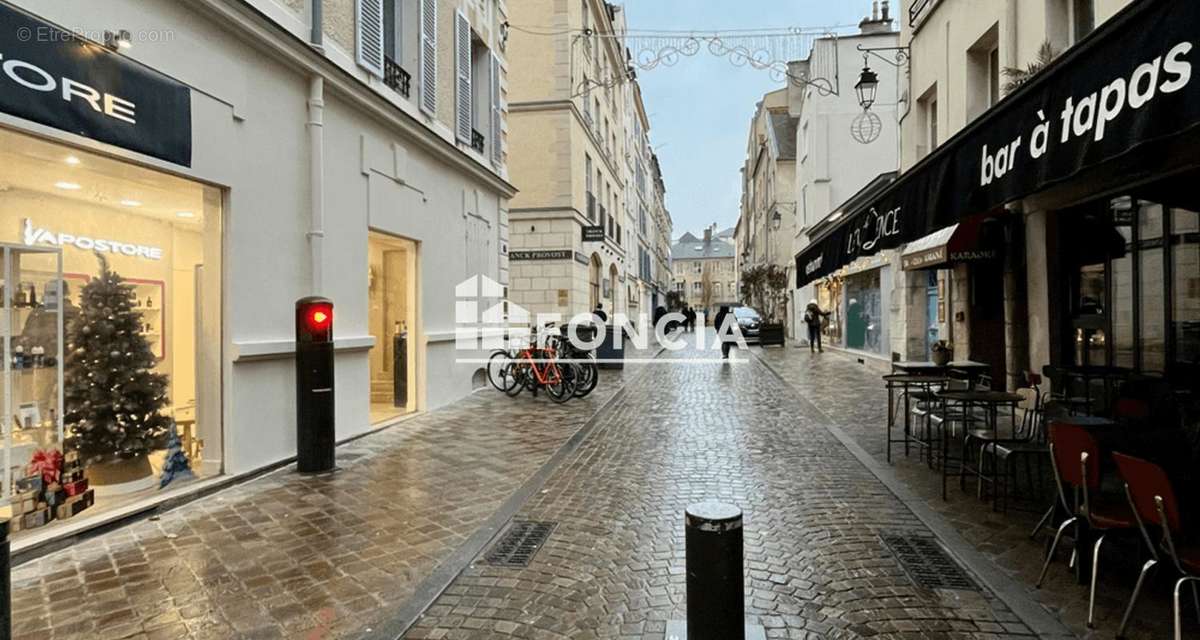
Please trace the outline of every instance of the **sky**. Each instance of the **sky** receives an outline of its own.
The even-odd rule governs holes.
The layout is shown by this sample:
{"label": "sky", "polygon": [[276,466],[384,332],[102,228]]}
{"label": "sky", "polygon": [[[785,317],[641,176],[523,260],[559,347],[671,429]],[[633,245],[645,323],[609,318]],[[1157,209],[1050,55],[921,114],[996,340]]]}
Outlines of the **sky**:
{"label": "sky", "polygon": [[[673,238],[689,231],[699,236],[704,227],[715,222],[721,230],[737,222],[741,188],[739,170],[743,163],[750,120],[762,95],[785,85],[773,79],[768,71],[733,65],[727,58],[716,57],[704,46],[694,57],[683,57],[673,66],[637,71],[651,128],[650,136],[664,173],[667,206],[673,221]],[[623,0],[630,29],[688,30],[809,28],[856,24],[871,12],[871,0]]]}

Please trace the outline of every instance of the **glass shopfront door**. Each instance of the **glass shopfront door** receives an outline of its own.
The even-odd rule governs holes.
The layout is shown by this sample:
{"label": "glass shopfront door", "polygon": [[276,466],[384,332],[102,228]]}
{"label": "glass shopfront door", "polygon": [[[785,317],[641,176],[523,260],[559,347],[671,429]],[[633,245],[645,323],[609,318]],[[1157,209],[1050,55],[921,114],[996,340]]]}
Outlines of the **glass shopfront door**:
{"label": "glass shopfront door", "polygon": [[417,405],[415,382],[416,345],[414,341],[416,320],[416,242],[372,231],[369,235],[368,293],[370,334],[375,338],[375,345],[370,354],[370,417],[372,424],[379,424],[415,410]]}

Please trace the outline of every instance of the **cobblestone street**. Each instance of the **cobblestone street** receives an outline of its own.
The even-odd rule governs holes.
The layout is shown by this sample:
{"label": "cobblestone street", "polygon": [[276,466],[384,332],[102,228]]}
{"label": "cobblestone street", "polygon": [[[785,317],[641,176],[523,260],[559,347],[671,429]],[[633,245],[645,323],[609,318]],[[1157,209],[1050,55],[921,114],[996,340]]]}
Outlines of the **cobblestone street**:
{"label": "cobblestone street", "polygon": [[[930,535],[925,526],[822,426],[823,414],[773,375],[760,361],[741,352],[742,363],[657,363],[628,388],[617,407],[601,416],[593,434],[519,513],[516,519],[557,522],[557,528],[527,569],[492,567],[478,560],[465,570],[406,637],[415,639],[516,637],[525,638],[662,638],[667,620],[685,617],[685,587],[682,512],[687,503],[713,497],[739,504],[746,513],[747,614],[765,626],[774,638],[929,637],[1001,637],[1032,633],[1008,608],[986,590],[929,590],[916,587],[881,540],[883,534]],[[689,357],[712,357],[692,350]]]}
{"label": "cobblestone street", "polygon": [[[937,477],[914,458],[883,465],[882,432],[886,403],[878,371],[841,354],[792,349],[734,351],[735,362],[721,363],[718,351],[690,349],[603,373],[601,388],[592,397],[562,405],[525,395],[513,400],[487,388],[454,406],[424,414],[338,448],[338,474],[306,479],[285,468],[13,569],[15,638],[55,638],[410,638],[416,640],[492,638],[662,638],[668,621],[686,617],[682,509],[701,499],[717,497],[745,510],[746,614],[773,638],[981,638],[1109,635],[1125,599],[1120,575],[1099,603],[1099,631],[1089,632],[1081,623],[1087,595],[1059,562],[1041,592],[1029,587],[1041,559],[1042,543],[1028,541],[1031,516],[993,514],[986,504],[954,489],[949,502],[939,500]],[[972,579],[974,589],[931,589],[918,586],[883,539],[895,535],[939,539]],[[551,522],[556,527],[527,568],[491,566],[482,560],[491,543],[510,521]],[[1138,617],[1132,637],[1161,637],[1168,609],[1152,597]],[[889,473],[903,488],[880,481]]]}

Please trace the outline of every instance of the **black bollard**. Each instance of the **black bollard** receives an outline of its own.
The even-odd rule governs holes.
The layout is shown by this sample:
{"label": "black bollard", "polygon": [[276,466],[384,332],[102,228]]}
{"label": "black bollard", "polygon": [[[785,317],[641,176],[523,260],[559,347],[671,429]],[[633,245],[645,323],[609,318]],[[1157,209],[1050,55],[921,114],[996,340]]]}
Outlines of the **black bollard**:
{"label": "black bollard", "polygon": [[297,470],[302,473],[317,473],[333,471],[335,464],[334,346],[332,333],[333,317],[333,304],[329,299],[318,297],[306,297],[296,302],[296,346]]}
{"label": "black bollard", "polygon": [[8,537],[9,529],[9,519],[0,519],[0,639],[6,640],[11,638],[11,567],[10,544]]}
{"label": "black bollard", "polygon": [[745,640],[742,510],[733,505],[712,501],[707,501],[688,506],[685,513],[687,597],[687,640]]}

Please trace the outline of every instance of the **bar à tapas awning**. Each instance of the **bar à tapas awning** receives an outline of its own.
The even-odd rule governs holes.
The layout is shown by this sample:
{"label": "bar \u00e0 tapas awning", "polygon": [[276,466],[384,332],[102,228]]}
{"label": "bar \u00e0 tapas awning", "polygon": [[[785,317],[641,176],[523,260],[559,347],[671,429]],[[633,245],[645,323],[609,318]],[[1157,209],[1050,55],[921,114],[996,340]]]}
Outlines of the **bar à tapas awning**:
{"label": "bar \u00e0 tapas awning", "polygon": [[857,259],[916,240],[975,215],[989,211],[1082,175],[1097,182],[1096,191],[1103,191],[1115,181],[1128,185],[1200,165],[1200,68],[1200,3],[1195,0],[1144,0],[1134,2],[946,142],[870,200],[845,215],[840,223],[796,256],[797,288],[827,275]]}

